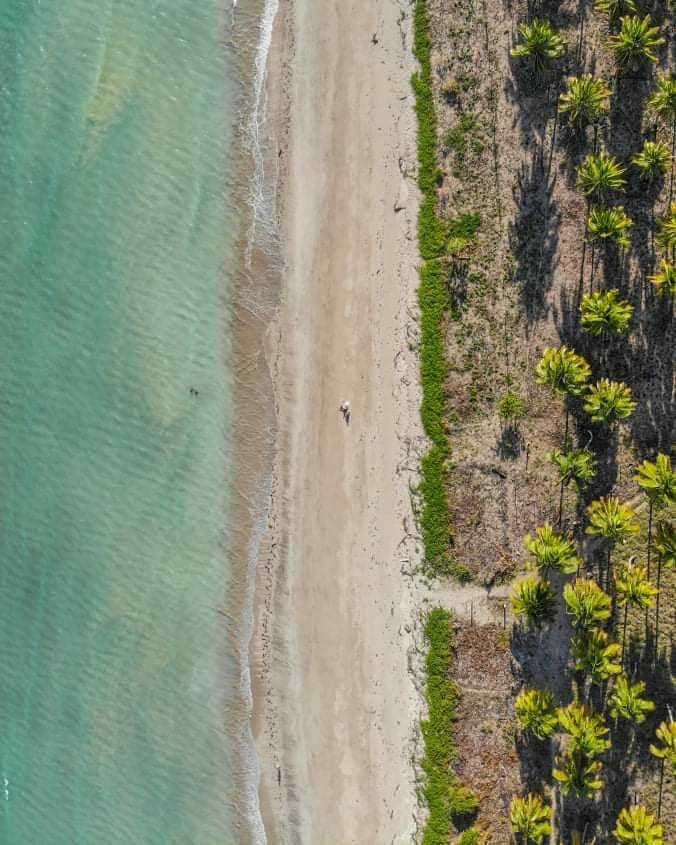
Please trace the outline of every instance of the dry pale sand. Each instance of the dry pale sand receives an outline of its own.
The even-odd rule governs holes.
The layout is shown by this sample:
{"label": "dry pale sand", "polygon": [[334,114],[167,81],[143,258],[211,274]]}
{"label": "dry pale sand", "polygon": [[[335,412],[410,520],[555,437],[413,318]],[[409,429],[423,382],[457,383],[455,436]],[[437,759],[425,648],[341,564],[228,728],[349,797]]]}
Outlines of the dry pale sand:
{"label": "dry pale sand", "polygon": [[[415,581],[401,572],[415,566],[416,542],[405,537],[412,524],[409,485],[419,441],[415,306],[417,248],[415,242],[416,190],[412,175],[415,157],[409,3],[395,0],[281,0],[268,76],[281,161],[281,229],[285,263],[282,304],[268,337],[268,353],[275,383],[278,442],[269,524],[258,567],[256,627],[251,649],[255,734],[260,764],[260,795],[268,842],[316,845],[410,843],[416,829],[417,808],[411,760],[422,703],[409,670],[420,604]],[[344,398],[351,402],[352,418],[347,426],[338,409]]]}

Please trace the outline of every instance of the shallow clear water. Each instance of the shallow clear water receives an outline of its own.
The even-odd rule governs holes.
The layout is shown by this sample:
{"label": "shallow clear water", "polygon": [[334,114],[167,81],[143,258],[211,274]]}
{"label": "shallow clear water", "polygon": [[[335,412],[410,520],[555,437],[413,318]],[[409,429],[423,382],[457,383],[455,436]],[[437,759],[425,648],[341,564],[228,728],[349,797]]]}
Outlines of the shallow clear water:
{"label": "shallow clear water", "polygon": [[238,84],[227,41],[230,11],[220,0],[3,0],[0,21],[0,590],[0,841],[6,845],[87,845],[91,843],[232,844],[232,760],[226,698],[238,670],[227,648],[219,609],[227,600],[228,441],[231,382],[227,367],[229,283],[237,221],[229,200],[229,168]]}

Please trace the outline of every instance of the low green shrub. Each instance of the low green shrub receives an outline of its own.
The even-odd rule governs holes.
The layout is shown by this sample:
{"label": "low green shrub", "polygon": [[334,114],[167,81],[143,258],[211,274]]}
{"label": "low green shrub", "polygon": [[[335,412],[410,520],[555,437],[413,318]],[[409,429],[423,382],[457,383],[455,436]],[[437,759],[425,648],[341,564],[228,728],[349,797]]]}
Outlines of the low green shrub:
{"label": "low green shrub", "polygon": [[421,791],[429,812],[422,838],[422,845],[448,845],[452,802],[452,789],[458,786],[456,777],[450,767],[456,756],[452,730],[459,698],[458,690],[450,678],[452,650],[452,629],[450,612],[442,608],[434,608],[428,613],[425,623],[425,634],[428,644],[428,651],[425,664],[426,676],[425,698],[429,717],[421,722],[421,730],[424,742],[424,754],[421,764],[423,779]]}
{"label": "low green shrub", "polygon": [[478,800],[475,794],[467,787],[459,785],[451,787],[450,794],[450,808],[451,816],[456,817],[465,817],[474,815],[478,808]]}
{"label": "low green shrub", "polygon": [[412,76],[417,122],[418,164],[418,182],[422,195],[418,219],[419,250],[424,262],[420,269],[420,283],[418,294],[421,316],[421,341],[420,350],[422,398],[421,416],[424,429],[432,444],[421,462],[421,479],[418,491],[421,502],[419,517],[427,567],[436,575],[451,575],[462,580],[469,579],[469,571],[456,562],[451,552],[452,529],[446,491],[446,484],[450,459],[450,447],[444,427],[444,417],[446,409],[445,388],[448,368],[443,341],[443,320],[451,305],[441,256],[449,250],[461,249],[474,237],[480,223],[479,215],[465,215],[448,225],[437,215],[437,186],[440,176],[436,158],[437,138],[437,124],[432,87],[431,48],[425,0],[416,0],[414,15],[414,51],[421,68]]}
{"label": "low green shrub", "polygon": [[411,81],[415,96],[415,110],[417,118],[418,182],[422,195],[422,200],[418,220],[419,249],[423,259],[428,260],[439,256],[445,247],[446,240],[443,223],[436,214],[436,190],[441,175],[436,162],[437,132],[437,122],[432,87],[431,49],[425,0],[417,0],[414,15],[414,53],[420,65],[420,70],[414,74]]}
{"label": "low green shrub", "polygon": [[477,213],[464,213],[449,223],[447,229],[447,250],[449,254],[454,254],[466,248],[474,239],[480,227],[481,221],[481,216]]}
{"label": "low green shrub", "polygon": [[448,845],[452,818],[459,822],[465,821],[477,811],[479,801],[471,790],[461,785],[452,769],[452,765],[457,756],[453,736],[453,725],[461,695],[450,677],[453,633],[451,612],[443,608],[433,608],[427,615],[424,628],[428,649],[425,664],[426,679],[425,696],[428,718],[421,721],[421,731],[424,743],[424,755],[421,763],[422,775],[421,794],[429,811],[422,838],[422,845]]}
{"label": "low green shrub", "polygon": [[480,834],[475,828],[469,828],[462,832],[459,842],[459,845],[479,845],[480,841]]}
{"label": "low green shrub", "polygon": [[519,394],[513,391],[507,391],[499,400],[497,404],[497,409],[499,417],[504,420],[519,420],[525,416],[525,402]]}

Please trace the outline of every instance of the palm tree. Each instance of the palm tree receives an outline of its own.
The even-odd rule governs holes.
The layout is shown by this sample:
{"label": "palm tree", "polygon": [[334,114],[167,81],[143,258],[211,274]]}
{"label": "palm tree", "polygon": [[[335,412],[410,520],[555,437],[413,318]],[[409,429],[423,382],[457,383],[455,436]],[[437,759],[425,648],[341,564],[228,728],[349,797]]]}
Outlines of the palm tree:
{"label": "palm tree", "polygon": [[671,203],[668,213],[659,222],[659,229],[656,238],[657,243],[671,254],[676,247],[676,203]]}
{"label": "palm tree", "polygon": [[658,524],[655,542],[655,547],[658,553],[658,558],[664,566],[670,569],[676,568],[676,530],[672,524],[667,522],[660,522]]}
{"label": "palm tree", "polygon": [[522,798],[516,797],[512,799],[509,812],[512,831],[521,836],[524,843],[532,842],[536,845],[542,845],[544,840],[551,832],[550,816],[551,812],[549,805],[544,802],[539,794],[529,794]]}
{"label": "palm tree", "polygon": [[670,718],[669,722],[663,721],[656,730],[656,737],[660,744],[650,744],[649,749],[651,754],[658,758],[669,762],[672,774],[676,775],[676,723]]}
{"label": "palm tree", "polygon": [[661,817],[662,793],[663,789],[664,769],[668,760],[672,775],[676,775],[676,724],[670,716],[669,722],[662,721],[656,730],[656,737],[657,743],[649,745],[649,750],[651,754],[660,760],[660,773],[658,807],[658,821]]}
{"label": "palm tree", "polygon": [[648,500],[649,508],[647,550],[647,573],[649,579],[650,575],[652,535],[653,513],[655,506],[672,505],[676,500],[676,473],[672,470],[670,456],[659,452],[654,463],[646,460],[637,466],[633,479],[643,491]]}
{"label": "palm tree", "polygon": [[562,520],[564,488],[569,485],[571,481],[575,484],[578,490],[586,487],[596,474],[596,460],[593,452],[588,449],[575,449],[566,442],[563,451],[554,448],[547,456],[557,469],[559,475],[560,489],[558,523],[560,527]]}
{"label": "palm tree", "polygon": [[622,662],[624,657],[628,612],[629,606],[647,610],[654,605],[654,598],[658,591],[650,582],[646,567],[634,563],[633,559],[624,565],[622,569],[615,579],[615,588],[618,604],[624,607],[623,638],[622,643]]}
{"label": "palm tree", "polygon": [[622,382],[613,381],[603,377],[594,385],[589,388],[584,404],[584,409],[591,417],[592,421],[612,424],[630,416],[638,405],[631,397],[631,389]]}
{"label": "palm tree", "polygon": [[662,177],[666,172],[671,162],[672,156],[667,145],[660,141],[652,141],[646,140],[641,151],[632,157],[631,161],[638,169],[642,178],[651,181],[656,181]]}
{"label": "palm tree", "polygon": [[611,617],[611,598],[593,581],[585,579],[577,579],[573,585],[569,583],[564,586],[563,595],[566,606],[566,612],[572,616],[574,626],[579,629],[586,630],[601,626]]}
{"label": "palm tree", "polygon": [[622,12],[627,12],[636,13],[638,10],[634,0],[596,0],[594,7],[595,10],[607,14],[610,19],[618,18]]}
{"label": "palm tree", "polygon": [[587,219],[587,230],[589,239],[592,244],[601,243],[614,243],[620,246],[625,247],[629,245],[629,239],[625,231],[633,225],[632,221],[626,214],[622,205],[609,208],[597,206],[593,206],[590,210]]}
{"label": "palm tree", "polygon": [[676,292],[676,266],[670,260],[662,259],[659,272],[648,277],[650,282],[655,286],[658,294],[672,298]]}
{"label": "palm tree", "polygon": [[538,624],[551,617],[553,609],[553,593],[549,584],[540,577],[529,575],[521,579],[514,585],[511,600],[514,613],[525,618],[529,624]]}
{"label": "palm tree", "polygon": [[669,76],[662,74],[658,74],[657,81],[657,90],[648,100],[647,105],[648,109],[652,111],[658,116],[664,119],[672,125],[676,119],[676,78],[673,74]]}
{"label": "palm tree", "polygon": [[638,724],[644,723],[647,713],[655,710],[655,705],[651,700],[641,697],[647,685],[643,682],[632,683],[625,675],[619,675],[616,680],[609,698],[610,714],[616,720],[620,717]]}
{"label": "palm tree", "polygon": [[611,747],[611,742],[606,738],[609,730],[605,724],[602,715],[589,707],[573,702],[566,707],[558,709],[557,714],[559,724],[564,732],[570,737],[569,750],[591,759]]}
{"label": "palm tree", "polygon": [[[562,397],[580,395],[585,388],[591,374],[591,368],[584,358],[571,349],[564,345],[558,348],[547,347],[536,367],[536,383],[550,387],[558,395]],[[567,401],[566,406],[564,442],[567,438],[568,432],[569,412]]]}
{"label": "palm tree", "polygon": [[631,304],[625,300],[618,298],[618,289],[612,289],[607,291],[600,291],[584,295],[580,304],[581,322],[582,329],[595,336],[608,334],[619,335],[626,331],[633,308]]}
{"label": "palm tree", "polygon": [[610,677],[621,673],[622,669],[620,663],[621,647],[618,643],[610,641],[607,633],[599,629],[593,629],[588,632],[576,635],[572,641],[572,653],[575,659],[575,668],[589,674],[593,682],[600,683]]}
{"label": "palm tree", "polygon": [[636,520],[634,511],[616,497],[603,497],[594,501],[587,507],[586,512],[590,522],[586,529],[586,533],[599,536],[605,539],[608,547],[606,567],[607,582],[610,581],[611,553],[617,543],[624,543],[633,534],[640,530],[640,526]]}
{"label": "palm tree", "polygon": [[571,751],[556,757],[555,762],[555,767],[552,772],[553,777],[561,783],[562,792],[566,796],[571,790],[580,798],[591,798],[595,792],[601,788],[603,783],[598,775],[602,767],[601,761],[595,760],[589,760],[584,755]]}
{"label": "palm tree", "polygon": [[569,113],[571,122],[578,127],[595,123],[604,112],[608,111],[608,101],[611,91],[602,80],[594,80],[591,74],[585,74],[579,77],[570,77],[567,81],[568,90],[561,94],[559,100],[559,111]]}
{"label": "palm tree", "polygon": [[549,22],[534,18],[531,22],[519,25],[518,29],[522,42],[511,49],[511,56],[518,58],[526,57],[531,59],[537,71],[541,73],[548,62],[562,56],[565,51],[565,42]]}
{"label": "palm tree", "polygon": [[672,469],[670,456],[663,453],[658,453],[655,462],[645,461],[638,465],[633,480],[637,482],[651,503],[659,506],[676,504],[676,472]]}
{"label": "palm tree", "polygon": [[[671,148],[671,159],[673,168],[673,159],[676,148],[676,78],[673,74],[668,77],[665,75],[659,74],[657,80],[657,90],[648,100],[648,108],[658,116],[664,119],[671,124],[672,139]],[[672,171],[672,184],[673,182],[673,169]]]}
{"label": "palm tree", "polygon": [[574,543],[555,531],[550,524],[546,523],[545,525],[536,529],[535,536],[526,535],[523,543],[534,559],[534,566],[542,576],[546,578],[550,569],[566,574],[570,574],[578,570],[581,562],[576,550]]}
{"label": "palm tree", "polygon": [[588,506],[587,513],[591,525],[586,529],[587,533],[600,535],[614,544],[618,542],[624,542],[633,534],[639,530],[639,526],[635,519],[635,513],[629,506],[624,504],[616,497],[602,497],[601,499],[595,500]]}
{"label": "palm tree", "polygon": [[622,809],[619,816],[613,833],[617,842],[623,845],[663,845],[663,827],[655,822],[654,816],[648,813],[647,809],[641,805],[635,805],[628,808]]}
{"label": "palm tree", "polygon": [[517,721],[522,730],[531,732],[538,740],[544,740],[553,733],[557,725],[557,716],[553,708],[553,696],[549,690],[541,690],[530,688],[523,688],[516,699],[515,706]]}
{"label": "palm tree", "polygon": [[655,636],[655,655],[658,655],[659,627],[660,592],[662,569],[665,566],[670,569],[676,568],[676,531],[671,523],[661,522],[658,524],[655,542],[655,547],[658,554],[658,559],[656,609]]}
{"label": "palm tree", "polygon": [[558,348],[547,347],[536,367],[536,381],[540,384],[548,386],[556,393],[561,396],[568,394],[579,395],[583,390],[591,374],[591,370],[585,359],[564,345]]}
{"label": "palm tree", "polygon": [[590,154],[578,168],[578,179],[584,195],[589,197],[594,195],[601,198],[613,190],[624,190],[626,182],[623,176],[625,168],[621,166],[615,157],[604,154]]}
{"label": "palm tree", "polygon": [[610,36],[610,46],[615,52],[619,64],[636,66],[645,61],[657,62],[658,58],[654,51],[658,47],[665,43],[665,39],[660,34],[659,27],[653,26],[650,14],[641,19],[638,15],[621,17],[621,30],[615,35]]}

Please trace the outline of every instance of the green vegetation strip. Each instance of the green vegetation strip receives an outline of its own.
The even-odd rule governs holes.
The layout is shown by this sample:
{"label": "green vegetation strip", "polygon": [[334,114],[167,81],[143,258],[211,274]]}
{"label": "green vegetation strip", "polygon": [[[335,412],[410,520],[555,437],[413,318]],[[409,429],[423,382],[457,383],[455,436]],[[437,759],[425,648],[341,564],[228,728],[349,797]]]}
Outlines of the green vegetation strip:
{"label": "green vegetation strip", "polygon": [[437,197],[435,192],[441,176],[436,160],[437,136],[437,122],[432,89],[431,47],[426,6],[425,0],[417,0],[414,15],[414,53],[420,64],[420,70],[412,76],[412,85],[415,95],[415,109],[417,118],[418,176],[418,183],[423,196],[418,218],[418,229],[419,247],[422,258],[428,260],[437,257],[443,252],[446,238],[443,223],[436,214]]}
{"label": "green vegetation strip", "polygon": [[421,792],[429,811],[423,834],[422,845],[448,845],[451,819],[453,815],[466,815],[476,809],[476,802],[471,792],[459,786],[451,765],[456,755],[452,732],[459,696],[458,690],[450,678],[452,651],[451,613],[441,607],[430,610],[425,623],[425,633],[429,648],[426,660],[426,686],[425,695],[428,711],[428,718],[420,723],[424,744],[424,754],[421,764],[424,777]]}
{"label": "green vegetation strip", "polygon": [[420,269],[420,282],[418,296],[421,313],[421,336],[420,357],[422,392],[421,416],[424,429],[432,444],[428,452],[423,456],[420,469],[421,477],[419,491],[421,499],[420,522],[427,563],[435,574],[453,574],[453,560],[449,552],[451,534],[449,510],[445,484],[450,451],[448,439],[443,426],[443,417],[445,405],[445,385],[448,369],[443,343],[442,322],[449,303],[441,266],[436,259],[424,263]]}
{"label": "green vegetation strip", "polygon": [[[414,27],[416,56],[421,68],[412,78],[417,119],[418,147],[418,182],[422,195],[418,221],[419,247],[422,259],[418,295],[421,314],[421,382],[423,394],[421,416],[424,429],[432,445],[421,461],[421,478],[419,490],[421,505],[419,516],[427,566],[434,573],[466,578],[469,573],[450,555],[451,523],[445,485],[451,456],[448,438],[444,428],[445,390],[448,368],[443,339],[443,322],[450,305],[443,254],[464,248],[476,234],[480,221],[478,215],[464,215],[447,226],[437,215],[437,187],[441,175],[436,163],[437,123],[432,91],[431,49],[425,0],[416,0]],[[450,612],[437,607],[427,615],[425,630],[429,648],[426,660],[426,698],[428,718],[420,723],[424,744],[421,795],[429,811],[423,834],[422,845],[448,845],[451,819],[469,819],[476,810],[477,802],[471,791],[460,785],[451,767],[455,754],[452,730],[459,694],[450,677],[452,634]],[[467,829],[462,841],[468,845],[477,842],[478,834]]]}
{"label": "green vegetation strip", "polygon": [[451,522],[446,490],[446,480],[450,456],[450,446],[444,429],[445,389],[448,367],[443,344],[443,320],[450,303],[441,256],[447,247],[450,235],[452,241],[464,244],[475,234],[479,221],[477,216],[468,215],[453,223],[450,230],[438,216],[436,210],[437,200],[436,189],[440,176],[436,161],[437,123],[432,91],[431,49],[425,0],[416,0],[414,30],[415,40],[414,51],[421,68],[412,78],[417,119],[418,162],[418,183],[423,197],[418,218],[419,249],[424,262],[420,270],[419,303],[421,311],[421,381],[423,396],[421,412],[423,427],[432,444],[430,449],[421,462],[421,480],[419,490],[421,502],[419,517],[427,566],[435,575],[453,575],[462,579],[468,576],[467,570],[458,564],[450,553]]}

